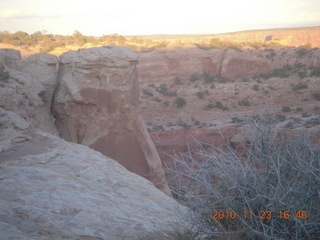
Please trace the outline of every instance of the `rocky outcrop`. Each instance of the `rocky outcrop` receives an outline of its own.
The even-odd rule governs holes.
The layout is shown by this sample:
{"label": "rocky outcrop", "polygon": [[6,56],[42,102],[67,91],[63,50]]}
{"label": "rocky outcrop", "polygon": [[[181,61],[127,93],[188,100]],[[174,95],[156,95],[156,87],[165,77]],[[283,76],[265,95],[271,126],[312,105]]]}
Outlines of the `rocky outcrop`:
{"label": "rocky outcrop", "polygon": [[85,146],[71,143],[35,128],[18,115],[0,108],[0,212],[0,224],[1,240],[18,239],[40,240],[53,239],[86,240],[155,239],[147,236],[163,224],[174,222],[178,224],[183,220],[178,218],[179,214],[185,213],[186,209],[154,187],[149,181],[127,170],[115,161]]}
{"label": "rocky outcrop", "polygon": [[58,134],[54,125],[50,109],[54,90],[57,83],[57,69],[58,59],[56,56],[47,54],[35,54],[21,60],[20,52],[12,49],[0,49],[0,64],[9,75],[9,79],[0,80],[0,107],[17,113],[33,125],[45,131],[56,135]]}
{"label": "rocky outcrop", "polygon": [[312,55],[317,56],[316,50],[310,49],[280,48],[282,49],[255,49],[251,48],[235,49],[208,49],[197,47],[186,47],[188,48],[162,49],[140,53],[140,58],[138,66],[139,80],[143,83],[174,83],[174,78],[179,77],[188,82],[192,74],[201,75],[206,72],[212,75],[237,81],[241,80],[246,77],[252,77],[259,74],[269,72],[276,68],[280,68],[287,64],[293,66],[299,62],[307,67],[311,67],[313,59],[315,58],[313,65],[317,65],[317,58]]}
{"label": "rocky outcrop", "polygon": [[261,50],[248,50],[240,51],[231,49],[227,50],[221,49],[203,49],[194,47],[188,48],[165,49],[142,53],[140,55],[140,60],[138,66],[139,78],[142,82],[171,81],[178,76],[189,80],[192,74],[196,74],[200,75],[206,72],[216,76],[233,79],[238,79],[243,77],[256,75],[256,74],[269,71],[271,68],[271,63],[270,59],[266,58]]}
{"label": "rocky outcrop", "polygon": [[271,66],[270,59],[266,58],[265,56],[261,54],[261,51],[253,51],[249,50],[245,51],[232,50],[227,50],[222,62],[221,70],[219,75],[222,77],[234,80],[235,79],[240,79],[246,77],[253,76],[258,74],[267,72],[271,70]]}
{"label": "rocky outcrop", "polygon": [[54,99],[53,108],[56,119],[56,125],[61,136],[66,140],[88,146],[118,161],[130,171],[138,174],[153,182],[157,187],[168,194],[170,193],[158,154],[140,116],[139,109],[139,92],[136,68],[138,56],[126,47],[107,47],[94,48],[78,51],[70,51],[60,56],[61,61],[59,69],[59,82]]}

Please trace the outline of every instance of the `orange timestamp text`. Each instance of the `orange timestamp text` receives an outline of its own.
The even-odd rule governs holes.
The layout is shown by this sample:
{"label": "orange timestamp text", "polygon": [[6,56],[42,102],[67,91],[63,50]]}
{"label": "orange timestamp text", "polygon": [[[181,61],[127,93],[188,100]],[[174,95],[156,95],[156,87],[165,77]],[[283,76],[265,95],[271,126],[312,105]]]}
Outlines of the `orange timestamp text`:
{"label": "orange timestamp text", "polygon": [[287,210],[274,212],[274,211],[267,210],[265,211],[259,211],[259,214],[254,214],[253,211],[244,211],[240,213],[238,213],[235,211],[212,211],[212,219],[227,219],[246,218],[250,218],[271,219],[276,216],[277,217],[281,219],[289,219],[295,217],[301,219],[307,219],[308,217],[307,211],[301,211],[291,212]]}

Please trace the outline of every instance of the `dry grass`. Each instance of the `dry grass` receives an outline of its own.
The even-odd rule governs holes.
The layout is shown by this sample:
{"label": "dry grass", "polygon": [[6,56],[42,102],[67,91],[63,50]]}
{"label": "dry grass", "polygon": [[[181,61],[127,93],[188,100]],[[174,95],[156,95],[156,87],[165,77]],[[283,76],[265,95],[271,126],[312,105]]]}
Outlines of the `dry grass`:
{"label": "dry grass", "polygon": [[[229,145],[222,148],[200,143],[198,152],[185,154],[175,157],[170,176],[169,182],[174,183],[174,195],[182,202],[191,208],[202,222],[198,224],[199,229],[208,231],[207,238],[184,238],[188,239],[266,239],[292,239],[296,240],[307,239],[318,239],[320,231],[320,152],[310,142],[307,137],[300,134],[290,134],[281,129],[275,128],[275,119],[269,116],[262,119],[250,119],[250,132],[247,136],[252,144],[248,146],[242,146],[244,150],[241,154]],[[213,211],[224,211],[224,217],[213,219]],[[237,217],[233,220],[225,211],[235,211]],[[178,229],[172,229],[173,232],[189,235]],[[179,235],[167,239],[182,239]],[[245,218],[244,211],[248,214]]]}

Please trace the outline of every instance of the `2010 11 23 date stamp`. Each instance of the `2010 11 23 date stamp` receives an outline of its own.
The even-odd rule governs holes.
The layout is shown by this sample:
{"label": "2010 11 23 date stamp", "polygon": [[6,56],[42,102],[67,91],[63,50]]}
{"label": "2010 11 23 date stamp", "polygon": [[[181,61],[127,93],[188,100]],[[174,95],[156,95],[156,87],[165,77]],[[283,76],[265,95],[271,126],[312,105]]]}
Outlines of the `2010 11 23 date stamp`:
{"label": "2010 11 23 date stamp", "polygon": [[254,214],[253,211],[243,211],[240,213],[235,212],[237,211],[212,211],[212,219],[227,219],[246,218],[250,218],[271,219],[275,217],[282,219],[288,219],[296,217],[296,218],[303,219],[307,219],[308,215],[307,211],[297,210],[299,211],[291,211],[287,210],[275,211],[266,210],[266,211],[262,210]]}

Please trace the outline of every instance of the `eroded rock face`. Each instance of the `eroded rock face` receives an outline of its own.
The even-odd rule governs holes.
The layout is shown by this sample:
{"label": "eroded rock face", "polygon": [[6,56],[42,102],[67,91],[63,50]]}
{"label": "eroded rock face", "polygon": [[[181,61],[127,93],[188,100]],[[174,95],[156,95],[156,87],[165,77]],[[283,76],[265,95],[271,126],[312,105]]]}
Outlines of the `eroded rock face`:
{"label": "eroded rock face", "polygon": [[51,102],[57,82],[57,69],[58,59],[56,56],[48,54],[37,54],[31,55],[27,58],[21,60],[20,52],[12,49],[0,49],[0,66],[4,66],[5,71],[9,73],[9,79],[0,81],[0,107],[17,113],[33,125],[43,130],[52,134],[58,135],[53,120],[51,113]]}
{"label": "eroded rock face", "polygon": [[127,170],[115,161],[85,146],[71,143],[35,128],[18,115],[0,108],[0,194],[0,231],[2,240],[14,239],[19,240],[31,239],[36,240],[56,239],[81,240],[95,239],[99,240],[138,239],[154,239],[146,236],[164,223],[180,223],[179,213],[185,213],[186,209],[154,187],[149,181]]}
{"label": "eroded rock face", "polygon": [[130,171],[138,174],[153,182],[156,187],[169,194],[169,190],[158,154],[140,116],[139,109],[139,91],[137,79],[136,65],[139,57],[128,48],[122,47],[107,47],[93,48],[80,51],[71,51],[61,55],[61,61],[59,69],[59,82],[54,99],[53,108],[56,119],[56,125],[61,136],[66,140],[88,146],[118,161]]}

